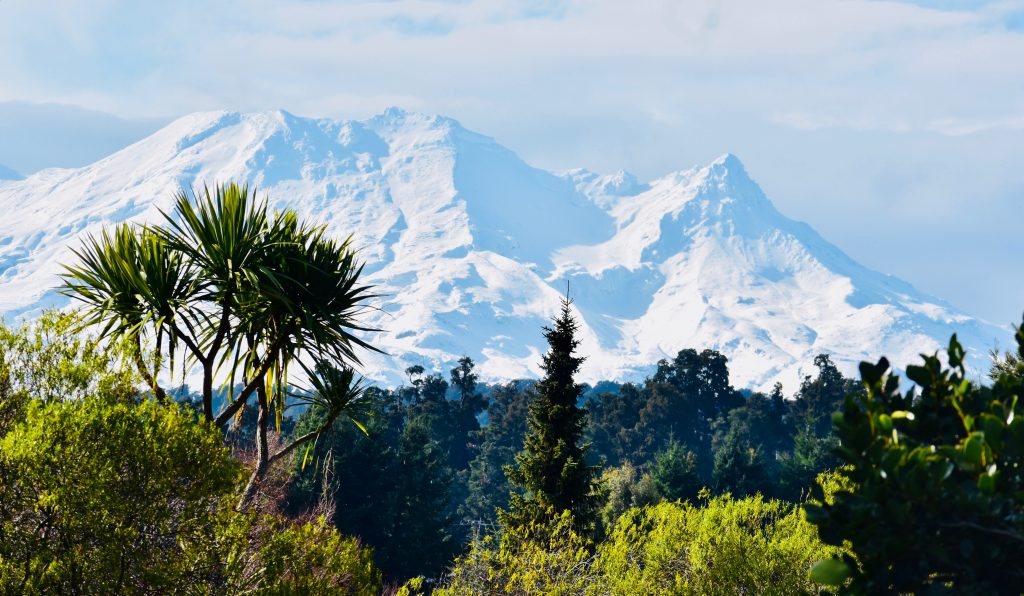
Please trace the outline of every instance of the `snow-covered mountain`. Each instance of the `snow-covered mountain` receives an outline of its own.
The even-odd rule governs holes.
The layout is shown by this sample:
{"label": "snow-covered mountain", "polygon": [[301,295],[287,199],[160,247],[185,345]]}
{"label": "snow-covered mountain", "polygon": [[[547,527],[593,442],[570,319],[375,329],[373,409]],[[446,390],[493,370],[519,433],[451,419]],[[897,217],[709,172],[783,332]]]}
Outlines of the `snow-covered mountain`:
{"label": "snow-covered mountain", "polygon": [[900,365],[944,346],[951,332],[959,332],[978,371],[986,367],[987,351],[997,340],[1006,346],[1008,333],[919,292],[906,283],[860,266],[806,225],[781,216],[733,155],[643,184],[626,171],[604,176],[580,169],[558,175],[532,167],[492,139],[467,130],[448,118],[391,110],[365,121],[312,120],[286,113],[198,113],[181,118],[151,136],[89,166],[78,169],[48,169],[18,181],[0,181],[0,312],[11,317],[66,303],[53,291],[60,268],[81,236],[122,220],[156,221],[178,188],[231,180],[251,181],[276,204],[323,222],[338,236],[353,234],[367,263],[367,277],[387,295],[368,323],[384,330],[369,338],[390,356],[367,355],[365,373],[396,384],[411,363],[440,371],[463,355],[472,356],[486,379],[537,376],[544,343],[540,328],[551,320],[569,283],[582,324],[584,380],[638,378],[655,362],[687,347],[719,349],[729,357],[736,386],[765,387],[780,379],[791,392],[817,353],[828,352],[850,374],[858,361],[885,355]]}

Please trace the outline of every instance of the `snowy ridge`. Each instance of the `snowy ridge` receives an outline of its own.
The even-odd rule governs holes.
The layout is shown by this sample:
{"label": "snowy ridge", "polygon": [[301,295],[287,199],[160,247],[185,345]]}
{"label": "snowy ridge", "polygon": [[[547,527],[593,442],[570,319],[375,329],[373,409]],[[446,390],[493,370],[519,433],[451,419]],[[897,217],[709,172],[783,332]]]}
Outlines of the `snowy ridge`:
{"label": "snowy ridge", "polygon": [[625,171],[606,176],[580,169],[558,174],[533,168],[490,138],[466,130],[452,119],[391,110],[365,121],[313,120],[282,111],[245,114],[218,112],[187,115],[149,137],[85,168],[44,170],[25,179],[0,182],[0,309],[8,318],[67,303],[52,291],[61,267],[83,235],[120,221],[156,221],[178,188],[231,180],[250,181],[273,203],[327,224],[336,236],[353,234],[367,262],[367,278],[388,296],[368,323],[384,330],[369,339],[390,354],[366,357],[365,374],[395,384],[411,363],[442,370],[464,354],[473,357],[488,380],[538,375],[543,327],[555,313],[568,280],[583,326],[584,380],[640,378],[654,362],[687,347],[719,349],[728,356],[736,386],[763,388],[780,379],[791,392],[819,352],[828,352],[850,374],[858,361],[885,354],[897,365],[917,361],[917,354],[942,348],[953,330],[958,333],[978,374],[986,368],[989,347],[1008,344],[1008,331],[973,318],[901,281],[861,267],[808,227],[781,216],[734,155],[646,183]]}

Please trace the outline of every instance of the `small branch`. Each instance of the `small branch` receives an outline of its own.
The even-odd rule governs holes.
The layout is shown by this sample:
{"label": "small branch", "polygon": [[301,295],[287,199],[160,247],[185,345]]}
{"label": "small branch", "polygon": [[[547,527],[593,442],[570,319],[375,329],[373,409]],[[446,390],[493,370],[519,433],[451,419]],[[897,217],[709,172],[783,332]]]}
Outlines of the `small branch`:
{"label": "small branch", "polygon": [[[261,446],[260,454],[256,467],[253,471],[240,497],[236,509],[243,512],[251,505],[257,486],[273,465],[285,457],[301,445],[315,438],[331,426],[337,417],[333,417],[327,421],[317,429],[298,438],[269,458],[265,458],[265,447]],[[261,408],[261,417],[263,411]]]}
{"label": "small branch", "polygon": [[285,339],[280,338],[271,349],[267,351],[268,357],[263,361],[251,380],[235,400],[230,404],[218,415],[214,421],[215,426],[220,427],[224,426],[245,403],[255,390],[258,384],[265,376],[274,362],[269,356],[277,351]]}
{"label": "small branch", "polygon": [[969,522],[958,522],[954,523],[940,523],[938,527],[948,528],[972,530],[1005,538],[1018,542],[1024,543],[1024,535],[1019,534],[1006,530],[996,528],[992,528]]}
{"label": "small branch", "polygon": [[133,358],[138,369],[144,380],[148,383],[158,402],[163,403],[166,401],[166,393],[158,384],[155,377],[151,374],[142,356],[141,337],[137,332],[135,335],[136,344],[136,348],[133,354]]}
{"label": "small branch", "polygon": [[309,441],[314,439],[333,425],[336,418],[332,418],[326,422],[317,429],[295,439],[288,445],[269,458],[268,465],[272,465],[286,456],[299,446]]}

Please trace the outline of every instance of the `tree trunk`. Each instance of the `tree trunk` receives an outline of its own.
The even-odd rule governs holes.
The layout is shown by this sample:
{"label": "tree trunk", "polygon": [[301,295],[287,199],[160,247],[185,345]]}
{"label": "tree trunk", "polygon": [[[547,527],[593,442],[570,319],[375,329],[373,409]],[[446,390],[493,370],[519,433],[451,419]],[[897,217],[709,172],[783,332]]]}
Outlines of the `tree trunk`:
{"label": "tree trunk", "polygon": [[212,361],[203,363],[203,395],[202,393],[204,418],[208,421],[214,421],[213,404],[213,380]]}
{"label": "tree trunk", "polygon": [[270,467],[270,457],[268,447],[268,440],[269,418],[270,414],[265,382],[261,380],[256,387],[257,399],[259,408],[257,426],[257,458],[256,465],[239,501],[238,509],[243,512],[250,506],[259,484],[264,478]]}

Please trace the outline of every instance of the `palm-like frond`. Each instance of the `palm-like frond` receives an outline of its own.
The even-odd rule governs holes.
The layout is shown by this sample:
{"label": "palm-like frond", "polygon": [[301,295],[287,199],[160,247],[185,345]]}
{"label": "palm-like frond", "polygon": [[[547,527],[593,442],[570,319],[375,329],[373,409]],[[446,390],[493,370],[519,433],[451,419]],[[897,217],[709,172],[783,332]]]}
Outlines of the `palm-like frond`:
{"label": "palm-like frond", "polygon": [[[228,184],[177,195],[170,215],[165,213],[166,225],[147,227],[124,225],[85,240],[76,264],[65,267],[61,291],[81,304],[82,324],[102,326],[101,334],[112,339],[129,338],[141,347],[143,336],[154,335],[158,359],[151,373],[141,357],[137,363],[159,398],[163,393],[156,383],[163,349],[170,351],[172,372],[176,347],[184,343],[192,359],[203,366],[203,415],[221,427],[229,422],[254,392],[268,390],[270,402],[261,401],[261,415],[273,408],[279,423],[285,404],[289,365],[297,361],[359,363],[357,348],[379,351],[357,335],[371,330],[358,322],[368,300],[375,297],[370,286],[359,282],[363,270],[349,239],[339,243],[325,237],[325,227],[301,224],[293,210],[270,214],[266,200],[257,200],[247,185]],[[313,391],[299,400],[325,408],[331,424],[338,416],[349,416],[366,432],[358,418],[365,390],[352,368],[321,365],[310,375]],[[230,387],[240,373],[245,387],[216,417],[213,411],[213,378],[226,367]],[[305,441],[315,438],[324,428],[297,440],[267,460],[265,424],[260,431],[259,463],[240,503],[246,504],[255,483],[272,463]]]}
{"label": "palm-like frond", "polygon": [[99,237],[89,237],[75,253],[79,260],[78,264],[64,267],[62,293],[82,304],[82,323],[86,325],[102,325],[102,335],[117,339],[141,334],[148,324],[157,335],[167,334],[176,339],[178,324],[193,325],[195,321],[195,300],[198,288],[189,263],[151,231],[129,224],[120,224],[111,232],[105,229]]}
{"label": "palm-like frond", "polygon": [[247,185],[230,184],[217,186],[212,193],[205,185],[201,194],[180,192],[176,196],[172,214],[164,214],[168,226],[157,231],[169,246],[185,255],[199,269],[208,295],[203,298],[216,300],[226,293],[234,292],[250,275],[265,252],[269,219],[266,201],[255,201]]}
{"label": "palm-like frond", "polygon": [[[96,325],[103,327],[100,334],[114,341],[128,340],[138,347],[137,362],[140,370],[148,380],[157,396],[162,398],[163,394],[156,381],[160,365],[159,361],[165,337],[173,371],[176,345],[181,341],[189,341],[188,334],[181,330],[195,326],[197,285],[189,263],[150,230],[129,224],[121,224],[112,231],[104,230],[99,237],[88,237],[83,247],[75,252],[79,259],[78,264],[64,267],[63,284],[58,290],[81,304],[80,321],[83,326]],[[155,339],[157,360],[154,364],[154,371],[150,372],[141,355],[143,337],[151,334]]]}
{"label": "palm-like frond", "polygon": [[367,429],[361,418],[369,412],[371,405],[366,393],[367,388],[362,379],[351,367],[340,367],[320,361],[310,373],[309,382],[311,386],[299,393],[292,394],[296,403],[321,409],[325,415],[324,429],[341,416],[349,418],[366,434]]}
{"label": "palm-like frond", "polygon": [[[309,353],[317,358],[359,364],[356,347],[377,350],[355,334],[369,329],[357,323],[365,301],[373,297],[370,287],[357,283],[362,270],[349,242],[338,243],[325,239],[323,226],[300,226],[293,211],[276,214],[267,232],[266,250],[253,274],[238,296],[238,329],[263,347],[258,362],[275,360],[270,369],[271,385],[279,390],[271,392],[279,414],[283,408],[285,383],[283,376],[291,362]],[[257,359],[247,362],[247,372],[252,375]]]}

